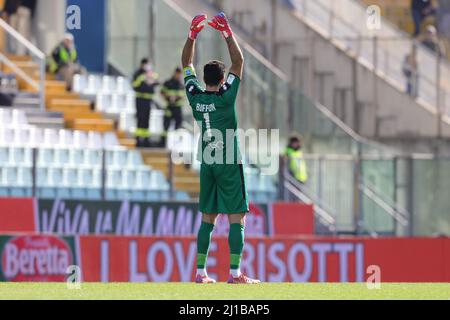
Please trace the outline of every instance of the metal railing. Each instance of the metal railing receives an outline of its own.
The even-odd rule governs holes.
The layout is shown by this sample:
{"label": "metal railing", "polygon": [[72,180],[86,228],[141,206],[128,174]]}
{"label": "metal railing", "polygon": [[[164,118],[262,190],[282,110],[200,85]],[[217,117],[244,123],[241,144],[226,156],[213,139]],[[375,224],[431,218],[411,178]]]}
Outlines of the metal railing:
{"label": "metal railing", "polygon": [[303,189],[321,200],[327,207],[332,208],[335,214],[337,230],[353,230],[357,233],[363,233],[367,230],[371,230],[379,234],[388,234],[423,236],[450,235],[450,199],[447,194],[450,187],[450,157],[437,157],[431,154],[397,155],[363,155],[359,156],[349,155],[317,155],[305,154],[304,159],[307,165],[309,178]]}
{"label": "metal railing", "polygon": [[45,91],[46,69],[46,55],[27,39],[18,32],[7,23],[7,22],[0,18],[0,28],[7,33],[11,40],[15,41],[26,48],[33,59],[38,63],[39,69],[39,80],[34,79],[28,75],[6,56],[0,53],[1,62],[7,65],[21,78],[39,92],[40,107],[41,111],[45,109]]}
{"label": "metal railing", "polygon": [[280,168],[281,178],[282,183],[280,183],[281,190],[279,191],[283,194],[279,197],[285,200],[298,200],[304,203],[313,205],[314,212],[320,223],[324,225],[330,233],[335,234],[337,233],[336,218],[336,213],[319,199],[315,198],[306,192],[306,188],[291,175],[286,168],[283,157],[279,163],[284,165]]}
{"label": "metal railing", "polygon": [[[308,181],[303,184],[297,181],[286,169],[286,164],[280,171],[280,198],[287,200],[291,199],[290,195],[303,202],[314,204],[317,217],[332,231],[337,233],[368,234],[375,237],[380,234],[397,235],[412,235],[413,229],[410,224],[412,217],[411,212],[404,208],[408,201],[400,202],[401,198],[405,199],[412,196],[411,184],[407,184],[401,188],[398,185],[398,180],[402,175],[390,168],[399,161],[404,161],[408,158],[401,158],[386,156],[323,155],[305,154],[301,161],[305,161],[308,171]],[[279,163],[284,163],[285,159],[281,159]]]}
{"label": "metal railing", "polygon": [[387,19],[382,19],[381,29],[366,29],[367,19],[366,9],[359,1],[351,0],[332,1],[328,0],[291,0],[297,16],[308,23],[318,32],[343,49],[356,55],[360,63],[373,70],[378,75],[383,77],[400,90],[404,90],[405,77],[402,70],[405,57],[409,54],[414,43],[417,45],[419,66],[418,75],[419,86],[418,95],[419,101],[434,109],[439,113],[450,115],[450,82],[450,64],[438,54],[418,43],[407,34],[391,24]]}

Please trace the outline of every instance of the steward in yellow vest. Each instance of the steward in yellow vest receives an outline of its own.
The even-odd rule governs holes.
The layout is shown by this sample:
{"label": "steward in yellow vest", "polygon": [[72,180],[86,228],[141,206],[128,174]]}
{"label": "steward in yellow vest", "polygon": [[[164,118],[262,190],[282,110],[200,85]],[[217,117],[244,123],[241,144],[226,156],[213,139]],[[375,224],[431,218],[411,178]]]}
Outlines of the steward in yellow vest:
{"label": "steward in yellow vest", "polygon": [[48,57],[47,62],[47,71],[53,74],[57,74],[57,78],[65,81],[69,90],[71,90],[73,82],[73,78],[75,74],[86,74],[86,69],[78,62],[78,53],[74,42],[74,38],[72,34],[67,33],[62,40],[56,47],[52,52],[52,54]]}
{"label": "steward in yellow vest", "polygon": [[303,154],[301,150],[301,143],[300,138],[296,137],[291,137],[288,145],[285,154],[287,158],[287,166],[290,173],[296,180],[305,185],[308,179],[307,168],[306,162],[303,157]]}

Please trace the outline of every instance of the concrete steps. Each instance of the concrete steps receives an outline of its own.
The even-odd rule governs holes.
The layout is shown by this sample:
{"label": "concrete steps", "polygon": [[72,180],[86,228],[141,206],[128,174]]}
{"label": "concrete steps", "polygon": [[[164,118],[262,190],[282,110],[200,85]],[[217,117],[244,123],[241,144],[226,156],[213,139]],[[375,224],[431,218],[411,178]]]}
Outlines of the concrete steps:
{"label": "concrete steps", "polygon": [[58,92],[49,92],[51,93],[46,93],[46,98],[45,96],[46,104],[47,105],[49,105],[51,101],[51,100],[55,99],[60,100],[73,100],[80,99],[80,98],[79,94],[70,92],[62,92],[64,93]]}
{"label": "concrete steps", "polygon": [[[182,164],[174,164],[172,168],[173,168],[173,185],[175,190],[184,191],[190,194],[190,196],[194,198],[198,197],[200,189],[200,185],[199,178],[197,172],[189,168]],[[155,169],[160,171],[164,174],[167,179],[169,179],[169,168],[170,154],[168,150],[156,149],[143,149],[141,152],[145,163]]]}
{"label": "concrete steps", "polygon": [[184,191],[188,193],[193,197],[197,197],[200,191],[200,185],[199,178],[186,178],[174,177],[174,182],[173,180],[174,185],[174,189]]}
{"label": "concrete steps", "polygon": [[133,138],[119,138],[119,143],[124,146],[130,149],[135,149],[136,147],[136,140]]}
{"label": "concrete steps", "polygon": [[111,132],[115,130],[114,121],[107,119],[79,119],[79,118],[74,120],[70,123],[70,127],[67,122],[66,125],[69,129],[87,131],[108,132]]}
{"label": "concrete steps", "polygon": [[40,99],[38,94],[34,93],[29,93],[19,92],[16,96],[13,103],[13,107],[19,109],[23,110],[26,114],[29,124],[34,125],[41,128],[49,128],[60,129],[64,128],[64,121],[62,113],[58,112],[54,112],[40,109]]}
{"label": "concrete steps", "polygon": [[30,125],[33,125],[40,128],[62,129],[64,129],[64,119],[62,118],[58,118],[38,117],[34,117],[32,118],[28,117],[28,121]]}
{"label": "concrete steps", "polygon": [[[45,86],[45,98],[46,112],[39,111],[39,100],[38,89],[32,87],[22,79],[18,79],[21,92],[17,98],[17,106],[24,108],[31,114],[29,121],[33,121],[36,125],[44,127],[56,127],[60,128],[64,127],[76,130],[105,132],[110,131],[115,131],[120,143],[129,148],[135,148],[135,139],[128,137],[126,133],[116,129],[116,120],[112,119],[107,119],[102,113],[92,110],[92,102],[87,99],[82,99],[79,94],[66,91],[66,82],[54,80],[53,75],[47,75]],[[187,192],[193,197],[197,197],[199,189],[199,181],[196,173],[182,165],[174,165],[173,170],[174,175],[173,179],[174,189]],[[142,151],[144,162],[156,170],[160,170],[167,178],[169,174],[169,151],[161,149],[147,149]],[[39,66],[35,63],[27,56],[11,56],[11,58],[24,72],[32,78],[38,79],[39,73]]]}

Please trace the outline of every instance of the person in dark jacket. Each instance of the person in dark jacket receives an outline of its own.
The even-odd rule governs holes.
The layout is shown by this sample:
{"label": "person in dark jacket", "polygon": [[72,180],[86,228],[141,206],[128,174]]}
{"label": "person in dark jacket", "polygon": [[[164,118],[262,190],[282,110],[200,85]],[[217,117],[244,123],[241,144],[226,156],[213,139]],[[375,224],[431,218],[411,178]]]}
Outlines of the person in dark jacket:
{"label": "person in dark jacket", "polygon": [[416,44],[413,44],[410,54],[407,54],[403,62],[402,70],[404,75],[406,79],[406,91],[411,97],[416,98],[418,95],[418,79],[419,81],[418,72],[417,49]]}
{"label": "person in dark jacket", "polygon": [[[31,25],[35,10],[36,6],[36,0],[6,0],[3,7],[2,16],[7,22],[25,38],[29,41],[31,38]],[[19,55],[25,55],[27,52],[26,47],[17,42],[17,40],[13,39],[9,39],[8,44],[8,49],[11,53]]]}
{"label": "person in dark jacket", "polygon": [[132,86],[135,92],[136,100],[136,112],[137,124],[135,134],[137,147],[150,147],[150,135],[151,135],[149,127],[151,107],[152,107],[154,97],[156,88],[159,84],[158,79],[159,78],[158,74],[154,72],[151,64],[147,58],[141,59],[141,64],[138,70],[134,73],[133,78]]}
{"label": "person in dark jacket", "polygon": [[175,130],[180,129],[183,121],[182,108],[185,102],[184,98],[185,96],[185,89],[183,83],[183,76],[181,68],[177,67],[174,72],[171,78],[166,81],[162,86],[161,93],[166,101],[164,120],[164,131],[162,135],[161,147],[167,147],[167,137],[168,131],[172,122],[174,122]]}
{"label": "person in dark jacket", "polygon": [[435,14],[436,12],[435,8],[434,8],[431,0],[412,0],[411,3],[411,9],[412,15],[414,22],[415,27],[413,36],[416,36],[420,34],[423,21],[429,16]]}

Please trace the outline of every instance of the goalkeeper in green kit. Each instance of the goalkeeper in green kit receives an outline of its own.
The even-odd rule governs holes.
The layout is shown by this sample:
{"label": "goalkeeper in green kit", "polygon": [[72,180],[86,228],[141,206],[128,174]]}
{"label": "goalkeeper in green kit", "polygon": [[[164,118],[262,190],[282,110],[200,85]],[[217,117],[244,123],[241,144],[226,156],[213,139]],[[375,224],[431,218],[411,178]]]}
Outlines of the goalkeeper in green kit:
{"label": "goalkeeper in green kit", "polygon": [[242,163],[236,135],[237,125],[237,117],[235,105],[243,70],[244,59],[238,44],[234,37],[225,14],[221,13],[208,22],[211,27],[221,32],[228,46],[232,64],[228,74],[225,79],[225,65],[219,61],[211,61],[204,66],[204,75],[205,89],[199,84],[193,65],[195,43],[197,36],[205,26],[207,19],[207,15],[199,15],[194,18],[190,27],[189,36],[184,47],[182,55],[182,62],[187,96],[195,119],[201,128],[199,151],[199,158],[201,162],[200,181],[200,199],[199,208],[202,213],[202,220],[197,239],[197,268],[196,283],[215,283],[216,281],[208,276],[206,269],[206,263],[212,234],[218,214],[228,214],[230,228],[228,241],[230,249],[230,272],[228,283],[239,284],[255,284],[261,281],[249,278],[240,272],[240,265],[244,244],[245,216],[249,209]]}

